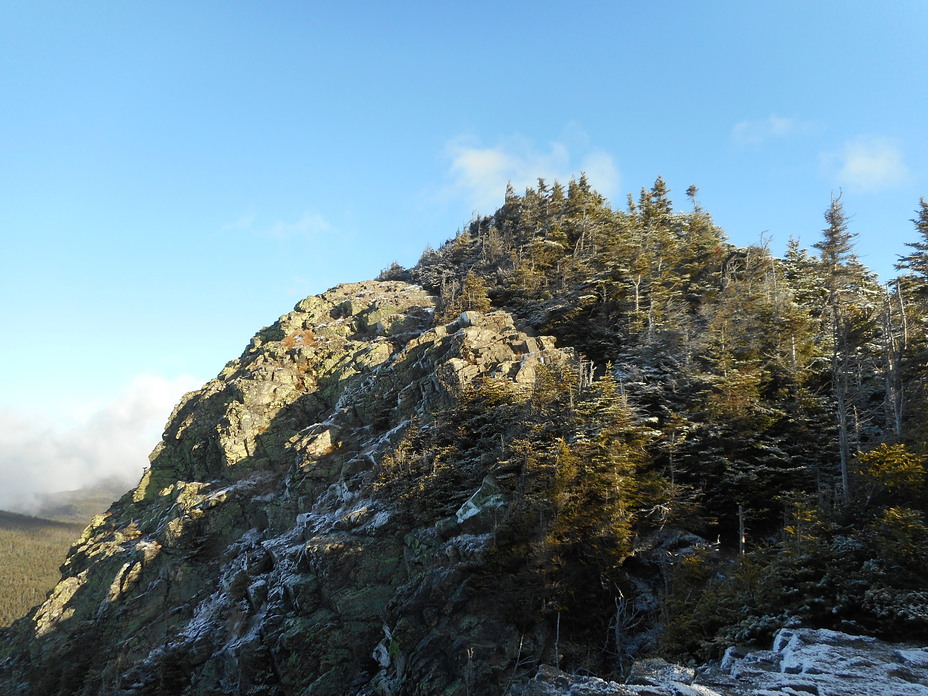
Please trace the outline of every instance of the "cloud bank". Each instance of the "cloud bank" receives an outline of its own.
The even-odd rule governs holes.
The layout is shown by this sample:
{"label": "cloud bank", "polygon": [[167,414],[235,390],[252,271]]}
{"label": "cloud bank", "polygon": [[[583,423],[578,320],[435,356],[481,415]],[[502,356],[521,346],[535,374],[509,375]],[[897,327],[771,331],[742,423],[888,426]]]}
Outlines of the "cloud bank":
{"label": "cloud bank", "polygon": [[100,405],[73,425],[63,426],[52,420],[16,413],[8,409],[0,410],[0,509],[29,513],[35,510],[41,494],[78,489],[108,477],[125,481],[127,489],[136,484],[148,460],[148,455],[157,443],[173,408],[184,393],[201,385],[202,381],[189,376],[167,379],[152,375],[139,375],[125,390],[109,403]]}
{"label": "cloud bank", "polygon": [[539,177],[550,183],[557,180],[564,184],[584,172],[592,186],[608,197],[616,195],[620,186],[620,174],[613,157],[604,151],[593,149],[578,154],[570,152],[570,147],[563,142],[555,141],[548,144],[547,148],[539,148],[526,139],[519,137],[510,138],[490,148],[472,137],[460,137],[449,142],[444,149],[450,162],[448,173],[450,182],[443,192],[447,198],[464,198],[474,212],[490,213],[502,204],[506,185],[510,182],[517,192],[522,192],[527,187],[536,185]]}

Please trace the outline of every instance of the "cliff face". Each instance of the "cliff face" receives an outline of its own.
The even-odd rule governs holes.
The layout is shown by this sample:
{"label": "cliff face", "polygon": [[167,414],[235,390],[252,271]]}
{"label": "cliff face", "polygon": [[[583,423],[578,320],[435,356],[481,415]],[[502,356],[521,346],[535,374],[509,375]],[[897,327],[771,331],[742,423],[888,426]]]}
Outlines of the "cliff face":
{"label": "cliff face", "polygon": [[508,504],[507,489],[491,475],[447,491],[441,519],[408,513],[416,491],[406,485],[403,511],[391,483],[405,471],[396,447],[412,428],[427,428],[455,405],[462,388],[486,377],[527,389],[535,383],[537,366],[572,360],[549,339],[520,332],[505,312],[467,313],[446,326],[433,326],[434,299],[419,287],[401,282],[370,282],[342,286],[300,302],[293,311],[256,335],[240,358],[178,405],[140,483],[87,528],[62,567],[63,578],[46,602],[1,635],[0,692],[12,694],[309,694],[500,693],[525,656],[540,656],[552,637],[543,625],[529,633],[512,618],[519,611],[501,611],[492,592],[474,590],[474,577],[491,546],[497,520]]}

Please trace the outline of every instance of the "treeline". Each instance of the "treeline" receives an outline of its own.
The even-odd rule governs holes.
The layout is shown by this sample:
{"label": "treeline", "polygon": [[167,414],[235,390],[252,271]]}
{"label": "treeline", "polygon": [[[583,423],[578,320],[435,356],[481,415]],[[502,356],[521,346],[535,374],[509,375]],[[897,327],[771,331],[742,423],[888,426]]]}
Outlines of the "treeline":
{"label": "treeline", "polygon": [[[774,257],[764,242],[741,249],[730,244],[689,187],[687,210],[675,209],[662,178],[620,210],[611,208],[583,177],[564,186],[543,182],[519,195],[510,186],[503,205],[493,216],[478,217],[438,250],[427,249],[414,269],[390,268],[383,275],[418,282],[440,296],[440,321],[465,309],[506,308],[530,327],[576,349],[582,360],[578,373],[612,380],[637,422],[649,428],[632,474],[613,482],[633,500],[645,481],[660,480],[675,495],[648,502],[665,510],[663,523],[641,514],[627,515],[637,534],[667,523],[722,543],[723,553],[681,555],[664,576],[664,650],[676,654],[704,653],[728,641],[761,638],[788,621],[928,639],[928,532],[924,486],[928,434],[923,416],[928,398],[928,203],[918,202],[912,241],[899,258],[900,277],[883,284],[855,257],[853,233],[839,197],[828,202],[818,242],[809,250],[792,240],[783,259]],[[596,450],[577,446],[577,436],[562,435],[578,471],[596,470]],[[591,544],[622,561],[631,553],[624,545]],[[523,447],[523,461],[554,456],[550,441],[540,454]],[[725,566],[726,552],[739,560]]]}

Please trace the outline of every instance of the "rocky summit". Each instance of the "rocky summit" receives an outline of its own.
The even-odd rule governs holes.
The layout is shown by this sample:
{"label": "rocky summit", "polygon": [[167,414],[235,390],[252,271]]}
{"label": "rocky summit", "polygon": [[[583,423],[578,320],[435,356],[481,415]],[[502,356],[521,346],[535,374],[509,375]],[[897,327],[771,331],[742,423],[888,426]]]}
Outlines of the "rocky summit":
{"label": "rocky summit", "polygon": [[671,519],[656,492],[658,479],[634,476],[646,443],[658,435],[652,418],[635,417],[608,371],[596,377],[574,352],[502,309],[441,314],[441,301],[418,285],[394,279],[345,285],[303,300],[271,326],[258,331],[241,356],[177,406],[139,484],[93,521],[70,550],[59,583],[43,603],[0,634],[0,693],[16,696],[402,696],[555,696],[571,694],[928,694],[928,659],[922,649],[829,631],[781,630],[771,651],[729,650],[722,661],[698,670],[642,657],[657,650],[661,625],[674,620],[659,599],[681,576],[721,550]]}
{"label": "rocky summit", "polygon": [[90,524],[68,554],[61,581],[45,602],[3,634],[0,692],[7,694],[252,694],[465,693],[481,683],[499,686],[528,647],[513,624],[497,618],[496,598],[471,591],[473,570],[490,547],[497,511],[507,505],[504,487],[487,475],[473,489],[448,492],[451,513],[426,526],[398,510],[384,479],[385,460],[415,421],[425,427],[475,379],[491,378],[529,389],[540,365],[571,359],[548,338],[520,331],[506,312],[466,312],[447,325],[433,325],[434,298],[417,286],[397,281],[344,285],[306,300],[253,338],[241,357],[177,406],[138,486]]}

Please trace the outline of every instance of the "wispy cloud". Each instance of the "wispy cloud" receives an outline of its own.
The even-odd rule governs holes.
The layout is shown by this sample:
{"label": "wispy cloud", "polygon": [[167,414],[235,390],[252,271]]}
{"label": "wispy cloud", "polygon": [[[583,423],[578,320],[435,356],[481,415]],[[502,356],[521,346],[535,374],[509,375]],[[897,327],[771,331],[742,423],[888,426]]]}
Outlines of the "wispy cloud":
{"label": "wispy cloud", "polygon": [[288,239],[296,237],[314,237],[333,233],[336,229],[323,216],[312,212],[304,212],[300,218],[291,222],[278,220],[266,230],[265,235],[280,239]]}
{"label": "wispy cloud", "polygon": [[465,198],[473,211],[492,212],[502,203],[507,183],[511,183],[517,192],[537,184],[537,178],[543,178],[550,183],[556,180],[565,183],[582,172],[586,174],[592,186],[608,197],[616,195],[620,186],[620,174],[613,157],[602,150],[590,149],[579,154],[571,152],[568,145],[559,141],[550,142],[547,147],[539,148],[527,139],[517,136],[506,139],[492,147],[483,145],[473,137],[458,137],[446,145],[446,155],[450,161],[448,175],[450,182],[442,191],[446,197]]}
{"label": "wispy cloud", "polygon": [[905,164],[901,144],[897,141],[889,138],[874,136],[861,136],[846,142],[837,150],[822,155],[822,162],[829,169],[835,170],[834,174],[839,183],[867,191],[872,191],[892,186],[903,182],[909,177],[909,170]]}
{"label": "wispy cloud", "polygon": [[245,214],[220,228],[220,232],[244,232],[277,239],[310,238],[316,238],[322,235],[331,234],[337,230],[326,218],[319,214],[311,211],[306,211],[295,220],[278,219],[269,225],[260,222],[257,215],[252,212]]}
{"label": "wispy cloud", "polygon": [[783,117],[772,114],[764,119],[746,120],[741,121],[733,127],[731,135],[734,142],[739,145],[758,145],[771,140],[780,139],[813,132],[816,128],[815,122],[803,121],[797,118]]}
{"label": "wispy cloud", "polygon": [[240,230],[246,230],[251,229],[255,222],[256,218],[255,213],[247,213],[230,223],[223,225],[219,230],[223,232],[228,232]]}
{"label": "wispy cloud", "polygon": [[119,395],[79,419],[78,423],[65,426],[38,416],[0,410],[0,509],[33,512],[40,494],[77,489],[104,479],[118,479],[124,481],[127,489],[136,483],[148,461],[148,455],[157,443],[174,406],[185,392],[199,386],[203,381],[187,376],[169,379],[151,375],[140,375]]}

